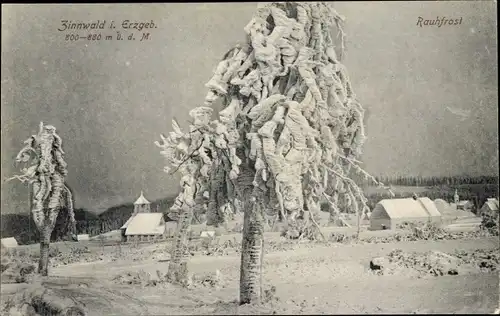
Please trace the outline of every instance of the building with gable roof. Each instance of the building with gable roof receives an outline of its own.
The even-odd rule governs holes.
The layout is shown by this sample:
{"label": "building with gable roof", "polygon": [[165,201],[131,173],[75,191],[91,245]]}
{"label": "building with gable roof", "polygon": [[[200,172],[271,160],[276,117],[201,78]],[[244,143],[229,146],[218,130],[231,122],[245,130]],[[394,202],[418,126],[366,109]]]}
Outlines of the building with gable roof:
{"label": "building with gable roof", "polygon": [[490,213],[499,212],[499,201],[495,198],[488,198],[487,200],[481,208],[478,213],[479,216],[484,213]]}
{"label": "building with gable roof", "polygon": [[138,240],[148,240],[162,238],[165,236],[165,221],[162,213],[151,213],[151,203],[144,197],[143,190],[138,198],[134,203],[134,210],[131,216],[124,225],[120,228],[123,241]]}
{"label": "building with gable roof", "polygon": [[426,222],[441,223],[441,215],[433,201],[426,197],[421,198],[385,199],[377,203],[370,216],[370,230],[396,229],[397,225],[406,222]]}

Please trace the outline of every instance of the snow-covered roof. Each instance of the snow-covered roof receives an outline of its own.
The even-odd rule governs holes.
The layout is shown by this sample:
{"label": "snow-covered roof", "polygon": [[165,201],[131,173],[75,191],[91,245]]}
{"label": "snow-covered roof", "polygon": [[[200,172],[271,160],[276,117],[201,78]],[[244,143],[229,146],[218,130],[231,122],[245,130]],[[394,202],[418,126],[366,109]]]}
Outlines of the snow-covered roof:
{"label": "snow-covered roof", "polygon": [[134,203],[135,205],[150,204],[150,202],[144,197],[143,192],[144,191],[141,191],[141,195],[140,196]]}
{"label": "snow-covered roof", "polygon": [[488,198],[483,207],[487,207],[491,210],[498,210],[499,208],[499,201],[495,198]]}
{"label": "snow-covered roof", "polygon": [[132,215],[124,224],[120,229],[126,229],[134,217],[134,215]]}
{"label": "snow-covered roof", "polygon": [[413,198],[393,199],[385,199],[379,202],[375,208],[372,213],[378,212],[380,207],[385,211],[390,218],[405,218],[436,217],[440,217],[441,215],[433,201],[426,197],[416,199],[415,201]]}
{"label": "snow-covered roof", "polygon": [[89,240],[90,238],[88,234],[79,234],[81,235],[77,235],[77,240],[80,241]]}
{"label": "snow-covered roof", "polygon": [[2,238],[1,241],[1,246],[4,247],[8,248],[13,247],[17,247],[18,245],[17,240],[13,237],[9,237],[7,238]]}
{"label": "snow-covered roof", "polygon": [[162,223],[163,215],[162,213],[139,213],[133,216],[128,224],[126,228],[125,234],[126,236],[133,235],[154,235],[163,234],[164,230],[164,224]]}

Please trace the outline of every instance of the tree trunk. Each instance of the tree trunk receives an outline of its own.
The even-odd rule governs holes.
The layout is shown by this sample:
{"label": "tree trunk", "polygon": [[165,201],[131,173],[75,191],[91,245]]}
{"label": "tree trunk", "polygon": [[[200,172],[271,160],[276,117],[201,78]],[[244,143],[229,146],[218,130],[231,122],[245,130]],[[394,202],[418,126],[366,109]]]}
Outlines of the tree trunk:
{"label": "tree trunk", "polygon": [[50,240],[51,230],[46,227],[40,234],[40,250],[39,269],[38,267],[39,273],[43,276],[48,276],[48,270],[49,254]]}
{"label": "tree trunk", "polygon": [[[244,221],[242,241],[241,261],[240,272],[240,304],[248,304],[246,303],[258,304],[261,302],[262,294],[262,268],[264,244],[264,225],[265,221],[264,214],[264,209],[262,203],[262,197],[258,194],[254,194],[255,202],[247,203],[247,207],[245,207]],[[257,187],[254,192],[259,190]]]}
{"label": "tree trunk", "polygon": [[189,229],[193,216],[193,208],[185,205],[185,209],[182,210],[179,216],[177,227],[176,229],[174,246],[171,257],[167,275],[167,280],[172,283],[186,284],[187,278],[187,263],[189,255],[189,240],[188,235]]}

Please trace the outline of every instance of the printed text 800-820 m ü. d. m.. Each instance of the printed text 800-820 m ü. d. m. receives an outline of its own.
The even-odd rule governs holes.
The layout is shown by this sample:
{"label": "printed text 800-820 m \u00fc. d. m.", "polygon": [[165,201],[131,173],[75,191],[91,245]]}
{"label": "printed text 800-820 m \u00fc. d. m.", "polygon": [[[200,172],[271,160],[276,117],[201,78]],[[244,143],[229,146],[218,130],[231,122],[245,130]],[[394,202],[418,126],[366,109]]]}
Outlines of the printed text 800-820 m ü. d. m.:
{"label": "printed text 800-820 m \u00fc. d. m.", "polygon": [[[95,33],[91,34],[83,34],[73,33],[65,35],[65,41],[72,41],[70,42],[83,40],[90,41],[100,41],[102,40],[107,41],[116,40],[120,41],[124,40],[135,41],[136,39],[135,34],[131,33],[127,36],[118,31],[115,36],[108,34]],[[146,41],[151,39],[151,33],[143,33],[137,38],[141,39],[139,41]]]}

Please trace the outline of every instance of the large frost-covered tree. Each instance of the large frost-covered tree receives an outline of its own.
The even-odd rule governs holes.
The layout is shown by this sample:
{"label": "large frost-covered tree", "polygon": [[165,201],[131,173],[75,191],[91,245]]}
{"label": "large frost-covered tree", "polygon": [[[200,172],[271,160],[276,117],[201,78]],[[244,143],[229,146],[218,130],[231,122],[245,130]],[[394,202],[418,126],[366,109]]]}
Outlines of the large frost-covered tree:
{"label": "large frost-covered tree", "polygon": [[31,211],[33,219],[40,234],[40,250],[39,273],[47,277],[48,271],[49,247],[51,234],[54,228],[59,213],[64,207],[69,218],[68,222],[72,230],[75,231],[75,222],[73,206],[73,200],[71,191],[65,183],[65,178],[67,175],[67,164],[64,160],[64,152],[62,148],[62,140],[56,132],[55,126],[40,124],[38,134],[32,136],[24,142],[25,146],[21,149],[16,158],[16,162],[25,164],[21,171],[22,175],[17,175],[7,180],[16,179],[28,184],[30,192]]}
{"label": "large frost-covered tree", "polygon": [[[357,158],[366,139],[363,122],[364,110],[354,94],[346,68],[340,61],[344,46],[343,18],[327,3],[274,2],[259,4],[255,15],[244,29],[247,36],[247,42],[230,50],[218,65],[213,76],[205,86],[209,89],[204,105],[189,112],[194,121],[187,132],[183,132],[175,121],[169,137],[162,136],[162,143],[157,143],[172,168],[182,173],[181,191],[173,208],[180,211],[176,249],[169,268],[186,273],[187,247],[186,235],[194,207],[206,207],[209,220],[214,223],[223,222],[226,210],[234,210],[235,201],[240,200],[244,213],[244,222],[241,257],[240,303],[259,302],[261,298],[263,249],[264,245],[264,214],[275,212],[299,235],[316,226],[312,213],[318,211],[320,201],[327,200],[333,215],[347,209],[358,214],[368,211],[364,194],[351,176],[354,171],[382,186],[360,167]],[[223,109],[216,120],[212,120],[212,104],[218,99],[222,101]],[[297,226],[298,217],[304,218],[306,225]]]}

